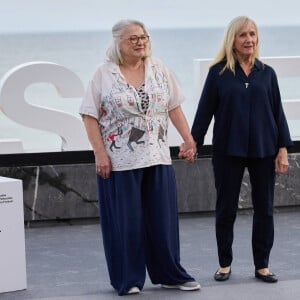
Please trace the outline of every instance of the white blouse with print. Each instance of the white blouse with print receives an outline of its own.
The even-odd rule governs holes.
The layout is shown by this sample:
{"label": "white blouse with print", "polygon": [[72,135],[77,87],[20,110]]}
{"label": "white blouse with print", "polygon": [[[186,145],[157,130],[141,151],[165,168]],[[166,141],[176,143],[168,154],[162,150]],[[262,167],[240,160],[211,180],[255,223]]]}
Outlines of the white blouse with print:
{"label": "white blouse with print", "polygon": [[89,84],[81,105],[79,112],[82,115],[88,115],[97,119],[99,123],[104,144],[111,159],[113,171],[127,170],[141,168],[161,164],[170,165],[171,161],[169,146],[167,138],[168,124],[168,112],[181,104],[184,99],[182,92],[173,73],[161,62],[154,58],[147,58],[145,61],[145,83],[144,90],[148,101],[147,106],[147,112],[142,109],[142,99],[135,88],[127,83],[120,70],[119,66],[111,62],[107,62],[98,68]]}

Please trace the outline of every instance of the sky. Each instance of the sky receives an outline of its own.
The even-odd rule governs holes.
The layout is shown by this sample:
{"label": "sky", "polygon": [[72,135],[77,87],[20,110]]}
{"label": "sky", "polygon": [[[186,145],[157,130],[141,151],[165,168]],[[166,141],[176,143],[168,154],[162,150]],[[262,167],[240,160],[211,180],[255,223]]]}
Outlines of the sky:
{"label": "sky", "polygon": [[279,26],[300,25],[300,0],[253,0],[249,1],[233,0],[122,0],[18,0],[0,0],[0,33],[66,31],[106,30],[111,28],[114,23],[121,19],[133,18],[142,21],[149,28],[225,27],[230,20],[239,15],[246,15],[255,20],[258,26]]}

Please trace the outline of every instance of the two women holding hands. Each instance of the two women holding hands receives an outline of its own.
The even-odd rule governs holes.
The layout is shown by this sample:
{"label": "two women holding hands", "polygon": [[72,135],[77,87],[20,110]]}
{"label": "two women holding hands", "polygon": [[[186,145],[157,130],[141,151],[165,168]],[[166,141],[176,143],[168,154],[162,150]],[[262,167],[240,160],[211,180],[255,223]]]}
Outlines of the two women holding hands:
{"label": "two women holding hands", "polygon": [[175,76],[163,63],[151,55],[151,42],[148,32],[143,23],[132,20],[119,21],[112,29],[113,41],[107,52],[107,62],[98,67],[88,86],[80,111],[95,156],[101,225],[105,254],[111,283],[120,295],[139,293],[143,287],[147,270],[153,284],[159,284],[163,287],[184,290],[200,290],[200,284],[184,270],[180,262],[176,181],[171,159],[167,135],[169,118],[185,142],[180,147],[179,157],[194,162],[198,147],[202,145],[210,122],[214,116],[213,149],[212,160],[217,194],[216,209],[216,234],[220,266],[214,276],[217,281],[228,280],[231,274],[233,229],[237,211],[239,195],[244,169],[248,168],[252,189],[252,199],[254,208],[252,242],[256,277],[267,282],[277,282],[277,277],[268,269],[269,257],[274,238],[273,209],[275,170],[280,174],[286,173],[288,166],[287,149],[292,143],[282,105],[276,75],[271,67],[262,63],[258,57],[259,38],[256,23],[247,17],[238,17],[229,24],[221,49],[209,70],[191,131],[181,108],[184,98]]}

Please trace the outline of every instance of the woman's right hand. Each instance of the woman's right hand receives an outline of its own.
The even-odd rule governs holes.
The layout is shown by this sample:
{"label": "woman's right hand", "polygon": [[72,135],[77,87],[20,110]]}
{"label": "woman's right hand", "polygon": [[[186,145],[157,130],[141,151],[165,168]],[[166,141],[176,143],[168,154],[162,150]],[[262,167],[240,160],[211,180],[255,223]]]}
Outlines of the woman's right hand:
{"label": "woman's right hand", "polygon": [[105,151],[103,151],[99,153],[94,153],[95,155],[95,157],[96,173],[99,175],[104,179],[105,179],[109,178],[112,168],[111,161],[109,157]]}
{"label": "woman's right hand", "polygon": [[96,172],[99,175],[104,179],[105,179],[109,178],[110,172],[111,174],[112,167],[110,158],[107,153],[104,146],[101,134],[101,130],[99,130],[99,124],[97,119],[91,116],[87,115],[83,115],[82,117],[87,133],[88,137],[93,149],[95,158]]}

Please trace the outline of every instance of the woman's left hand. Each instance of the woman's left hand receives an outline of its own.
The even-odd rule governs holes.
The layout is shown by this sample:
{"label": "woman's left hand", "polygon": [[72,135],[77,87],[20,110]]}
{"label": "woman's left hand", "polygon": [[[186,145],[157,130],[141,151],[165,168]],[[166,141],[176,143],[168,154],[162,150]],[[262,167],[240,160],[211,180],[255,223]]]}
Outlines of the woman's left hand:
{"label": "woman's left hand", "polygon": [[287,150],[284,146],[283,148],[280,148],[277,155],[275,159],[275,168],[276,172],[278,175],[282,175],[286,173],[288,169],[289,164],[288,161],[288,157]]}

